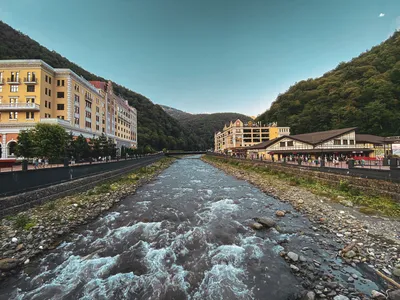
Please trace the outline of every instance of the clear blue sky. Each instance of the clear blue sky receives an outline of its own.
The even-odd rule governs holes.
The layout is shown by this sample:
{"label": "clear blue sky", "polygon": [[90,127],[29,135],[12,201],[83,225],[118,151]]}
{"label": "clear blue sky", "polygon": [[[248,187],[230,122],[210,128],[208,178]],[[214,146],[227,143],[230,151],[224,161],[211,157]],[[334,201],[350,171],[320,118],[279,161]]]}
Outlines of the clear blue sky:
{"label": "clear blue sky", "polygon": [[267,109],[278,94],[284,92],[297,81],[318,76],[333,68],[341,61],[346,61],[388,38],[400,24],[400,0],[239,0],[70,0],[66,1],[48,0],[0,0],[0,19],[28,35],[48,48],[56,51],[89,71],[112,80],[146,96],[156,103],[167,105],[193,113],[233,111],[251,115],[257,115]]}

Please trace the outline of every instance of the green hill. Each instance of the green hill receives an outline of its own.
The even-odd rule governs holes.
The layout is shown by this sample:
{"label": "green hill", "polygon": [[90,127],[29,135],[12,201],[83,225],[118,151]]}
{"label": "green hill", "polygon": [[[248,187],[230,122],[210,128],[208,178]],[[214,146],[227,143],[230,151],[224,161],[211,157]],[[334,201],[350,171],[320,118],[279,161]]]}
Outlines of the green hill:
{"label": "green hill", "polygon": [[164,110],[179,121],[184,128],[193,133],[197,137],[202,149],[209,149],[214,147],[214,133],[223,129],[224,125],[229,123],[230,121],[234,121],[240,119],[244,122],[251,120],[251,118],[245,115],[236,113],[224,113],[202,114],[192,114],[173,108],[166,106],[162,106]]}
{"label": "green hill", "polygon": [[400,135],[400,31],[396,33],[386,41],[346,63],[342,62],[333,70],[319,78],[305,80],[297,83],[284,93],[278,96],[269,109],[257,118],[258,121],[270,122],[277,121],[279,126],[290,126],[293,134],[349,127],[358,127],[361,132],[379,135]]}
{"label": "green hill", "polygon": [[[149,99],[120,85],[114,83],[114,91],[123,97],[138,110],[138,141],[139,147],[151,146],[155,149],[169,148],[170,149],[192,149],[194,150],[199,148],[196,137],[184,129],[175,119],[171,117],[158,105],[153,104]],[[81,75],[88,80],[107,80],[85,70],[54,51],[49,50],[27,36],[0,21],[0,59],[41,59],[53,67],[58,68],[69,68],[79,75]]]}

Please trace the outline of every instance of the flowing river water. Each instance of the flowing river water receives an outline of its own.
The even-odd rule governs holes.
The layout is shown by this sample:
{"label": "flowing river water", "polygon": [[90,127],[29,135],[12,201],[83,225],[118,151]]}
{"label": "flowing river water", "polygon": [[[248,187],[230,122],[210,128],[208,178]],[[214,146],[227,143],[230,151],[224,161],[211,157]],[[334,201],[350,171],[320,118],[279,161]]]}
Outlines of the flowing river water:
{"label": "flowing river water", "polygon": [[[69,236],[58,248],[46,253],[21,275],[7,280],[0,288],[0,299],[195,299],[242,299],[295,299],[298,292],[302,290],[301,281],[296,277],[286,261],[279,254],[282,249],[303,255],[312,267],[316,260],[321,263],[320,268],[331,271],[329,265],[342,263],[336,257],[338,247],[329,236],[321,236],[314,231],[308,219],[295,212],[291,206],[265,194],[247,182],[238,180],[203,162],[192,158],[179,159],[153,181],[122,201],[117,207]],[[349,273],[356,274],[363,280],[358,280],[355,287],[359,290],[369,294],[372,288],[378,288],[372,281],[368,271],[349,267],[337,271],[336,277],[346,283]],[[255,231],[248,226],[252,218],[262,216],[273,217],[277,209],[292,212],[278,221],[279,231],[275,229]]]}

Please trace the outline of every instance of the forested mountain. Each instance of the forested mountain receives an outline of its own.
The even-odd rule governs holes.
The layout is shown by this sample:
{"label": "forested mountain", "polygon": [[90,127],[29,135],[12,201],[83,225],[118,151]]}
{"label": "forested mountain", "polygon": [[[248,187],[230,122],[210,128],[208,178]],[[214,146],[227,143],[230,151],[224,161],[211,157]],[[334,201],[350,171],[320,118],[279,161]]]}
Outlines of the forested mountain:
{"label": "forested mountain", "polygon": [[178,109],[173,108],[168,106],[162,105],[160,105],[164,110],[165,111],[172,117],[178,120],[180,120],[180,119],[192,116],[192,114],[188,113]]}
{"label": "forested mountain", "polygon": [[229,124],[230,121],[234,121],[238,119],[242,120],[244,122],[251,120],[251,118],[245,115],[236,113],[224,113],[202,114],[192,114],[173,108],[166,106],[162,106],[164,110],[179,121],[184,128],[193,133],[198,137],[198,141],[203,149],[209,149],[214,147],[214,133],[222,130],[225,124]]}
{"label": "forested mountain", "polygon": [[[138,110],[138,141],[139,147],[151,146],[155,149],[161,149],[165,147],[171,149],[197,149],[200,147],[197,142],[197,138],[191,133],[181,126],[179,122],[170,116],[158,105],[153,104],[149,99],[120,85],[113,83],[114,91],[125,99]],[[0,21],[0,59],[41,59],[53,67],[58,68],[68,68],[88,80],[107,80],[85,70],[54,51],[49,50],[27,36],[15,30],[6,24]]]}
{"label": "forested mountain", "polygon": [[257,118],[258,121],[270,122],[277,121],[279,126],[290,126],[293,134],[349,127],[358,127],[360,132],[381,135],[400,135],[400,31],[396,33],[386,41],[346,63],[342,62],[333,70],[325,74],[320,78],[304,80],[290,87],[288,91],[278,96],[269,109]]}

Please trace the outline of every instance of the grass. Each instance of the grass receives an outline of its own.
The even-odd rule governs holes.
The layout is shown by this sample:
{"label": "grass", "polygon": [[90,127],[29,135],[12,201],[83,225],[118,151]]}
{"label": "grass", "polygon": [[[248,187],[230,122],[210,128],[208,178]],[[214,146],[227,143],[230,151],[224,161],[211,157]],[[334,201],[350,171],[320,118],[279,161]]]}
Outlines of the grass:
{"label": "grass", "polygon": [[279,170],[269,168],[263,165],[262,166],[249,162],[243,162],[230,159],[205,156],[205,159],[213,162],[226,164],[238,169],[256,173],[262,176],[270,177],[287,182],[291,186],[298,186],[307,189],[315,194],[327,197],[334,201],[338,201],[338,196],[341,196],[355,205],[359,207],[359,211],[365,214],[378,214],[393,217],[400,217],[400,204],[388,197],[368,195],[362,192],[361,190],[351,186],[349,181],[345,179],[335,184],[329,184],[324,181],[304,176],[295,175]]}
{"label": "grass", "polygon": [[30,218],[30,217],[25,214],[19,214],[15,216],[10,216],[6,217],[6,219],[13,222],[13,225],[15,229],[20,229],[29,230],[36,225],[36,222]]}

